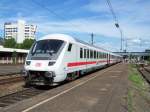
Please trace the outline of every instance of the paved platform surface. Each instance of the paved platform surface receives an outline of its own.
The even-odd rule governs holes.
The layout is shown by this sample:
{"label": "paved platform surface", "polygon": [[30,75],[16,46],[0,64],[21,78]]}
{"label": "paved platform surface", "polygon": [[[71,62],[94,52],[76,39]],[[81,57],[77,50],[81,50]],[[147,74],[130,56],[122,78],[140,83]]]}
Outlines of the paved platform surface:
{"label": "paved platform surface", "polygon": [[0,65],[0,75],[2,75],[14,73],[18,73],[23,69],[23,65],[6,65],[2,66],[4,65]]}
{"label": "paved platform surface", "polygon": [[74,81],[55,88],[51,89],[46,92],[39,95],[35,97],[11,106],[4,109],[0,109],[0,111],[9,112],[61,112],[127,112],[127,103],[126,98],[127,94],[128,82],[128,72],[127,65],[125,64],[118,64],[113,66],[99,71]]}

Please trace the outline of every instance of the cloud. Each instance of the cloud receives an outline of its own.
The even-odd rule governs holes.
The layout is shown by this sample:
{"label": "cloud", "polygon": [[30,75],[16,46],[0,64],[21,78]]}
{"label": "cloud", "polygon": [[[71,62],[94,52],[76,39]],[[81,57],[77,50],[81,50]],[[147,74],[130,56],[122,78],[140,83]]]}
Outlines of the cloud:
{"label": "cloud", "polygon": [[[148,32],[149,32],[150,26],[150,18],[149,20],[150,15],[149,11],[150,9],[149,4],[150,6],[150,1],[136,0],[125,0],[121,1],[117,0],[111,0],[112,5],[116,14],[118,19],[119,19],[120,25],[124,31],[124,34],[127,36],[141,36],[141,37],[145,36],[150,36]],[[104,13],[111,16],[107,16],[108,18],[106,19],[110,19],[113,20],[112,17],[112,16],[105,0],[91,0],[91,2],[85,6],[86,9],[93,12],[99,12],[99,14],[103,14]]]}
{"label": "cloud", "polygon": [[[99,35],[103,35],[107,37],[115,37],[120,38],[120,34],[118,29],[115,27],[113,19],[106,2],[105,0],[89,0],[90,2],[81,6],[84,10],[93,12],[99,12],[99,14],[92,16],[92,15],[86,18],[82,17],[82,15],[79,15],[78,18],[69,19],[69,20],[56,21],[56,20],[49,17],[49,13],[47,13],[47,11],[43,9],[42,10],[34,11],[33,15],[28,16],[23,13],[24,12],[30,12],[26,10],[25,11],[25,7],[20,8],[23,12],[17,12],[16,17],[11,17],[5,18],[5,21],[10,20],[15,21],[13,20],[21,19],[19,18],[24,19],[31,23],[34,23],[38,25],[38,31],[43,33],[44,34],[51,32],[61,32],[65,31],[78,32],[89,33],[93,32]],[[115,10],[119,17],[120,25],[123,30],[124,34],[124,37],[132,37],[134,38],[138,36],[139,37],[150,37],[149,33],[150,25],[142,24],[138,24],[136,23],[141,23],[146,21],[147,20],[148,22],[148,17],[149,13],[146,13],[149,8],[146,1],[139,4],[140,0],[131,0],[133,1],[127,0],[125,1],[111,0],[112,4],[113,5]],[[75,2],[71,1],[67,1],[65,2],[64,3],[66,7],[68,3],[69,5]],[[108,19],[106,19],[100,18],[96,15],[105,16],[106,14]],[[138,7],[143,5],[144,5],[144,8],[142,8]],[[4,21],[4,17],[2,22],[0,19],[1,23]],[[133,16],[137,15],[136,17]],[[142,16],[141,15],[144,15],[144,17]],[[82,11],[83,10],[79,11],[82,12]]]}
{"label": "cloud", "polygon": [[102,48],[104,48],[110,51],[115,51],[119,52],[120,51],[120,47],[119,44],[115,45],[113,43],[109,42],[101,42],[96,44],[94,44]]}
{"label": "cloud", "polygon": [[134,43],[140,44],[141,42],[141,40],[139,39],[132,39],[134,40],[130,40]]}
{"label": "cloud", "polygon": [[98,0],[91,0],[89,3],[84,6],[85,9],[93,12],[109,12],[109,11],[107,7],[106,1]]}
{"label": "cloud", "polygon": [[[115,38],[119,40],[120,40],[120,35],[119,30],[115,27],[113,19],[108,6],[107,5],[106,0],[89,0],[85,2],[84,0],[79,1],[71,0],[70,0],[60,3],[51,4],[51,2],[55,2],[56,1],[52,1],[47,3],[44,3],[40,2],[46,7],[51,10],[53,10],[61,16],[67,18],[63,20],[58,17],[59,16],[54,15],[47,10],[35,4],[30,2],[30,0],[25,1],[28,3],[24,4],[24,1],[21,1],[17,0],[16,4],[10,4],[10,0],[2,0],[0,6],[0,12],[3,16],[0,20],[0,30],[3,30],[3,26],[4,22],[9,21],[14,21],[20,19],[20,18],[25,20],[30,24],[35,24],[38,26],[37,30],[41,35],[41,36],[46,34],[53,33],[60,33],[89,34],[93,32],[94,34],[99,35],[99,38],[103,38],[105,40],[106,38],[110,38],[113,40],[106,42],[104,42],[104,46],[108,46],[108,48],[113,49],[118,49],[120,45],[116,46],[114,44],[114,40]],[[118,18],[121,27],[123,31],[124,36],[123,37],[127,39],[130,38],[131,40],[129,41],[130,47],[132,50],[131,46],[135,46],[139,45],[140,41],[138,38],[144,39],[148,39],[150,36],[150,18],[149,20],[150,15],[149,11],[150,9],[149,4],[150,6],[150,1],[146,0],[110,0]],[[8,1],[9,5],[3,4],[8,2],[5,1]],[[8,13],[11,11],[12,9],[12,13]],[[144,47],[140,48],[144,50]],[[21,6],[19,7],[16,6]]]}
{"label": "cloud", "polygon": [[118,28],[117,30],[110,20],[110,22],[104,21],[106,22],[102,21],[89,20],[81,19],[75,19],[67,21],[53,21],[45,20],[41,19],[41,20],[34,21],[34,23],[38,25],[38,30],[39,32],[43,32],[44,34],[54,32],[69,32],[86,33],[92,33],[92,32],[98,35],[102,35],[110,37],[117,37],[119,33]]}

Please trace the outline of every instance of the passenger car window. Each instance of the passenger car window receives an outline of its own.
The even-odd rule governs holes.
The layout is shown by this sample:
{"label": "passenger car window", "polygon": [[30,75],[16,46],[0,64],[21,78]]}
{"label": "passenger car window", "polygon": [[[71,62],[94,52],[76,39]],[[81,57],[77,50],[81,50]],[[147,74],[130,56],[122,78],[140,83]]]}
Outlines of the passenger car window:
{"label": "passenger car window", "polygon": [[97,59],[99,59],[99,52],[97,50]]}
{"label": "passenger car window", "polygon": [[90,56],[91,60],[93,57],[93,52],[94,51],[90,50]]}
{"label": "passenger car window", "polygon": [[86,51],[88,50],[84,49],[84,58],[88,57],[85,55],[87,55]]}
{"label": "passenger car window", "polygon": [[89,53],[90,55],[89,50],[89,48],[87,51],[87,58],[89,58]]}
{"label": "passenger car window", "polygon": [[84,49],[80,48],[80,58],[83,58],[83,50]]}
{"label": "passenger car window", "polygon": [[94,51],[94,59],[96,59],[96,51]]}

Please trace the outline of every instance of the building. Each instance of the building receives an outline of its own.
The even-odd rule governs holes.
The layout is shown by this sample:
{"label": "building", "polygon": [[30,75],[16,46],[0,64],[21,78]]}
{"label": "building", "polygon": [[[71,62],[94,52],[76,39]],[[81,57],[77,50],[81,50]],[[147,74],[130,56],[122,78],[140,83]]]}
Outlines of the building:
{"label": "building", "polygon": [[7,39],[13,38],[15,39],[17,43],[21,43],[26,39],[35,39],[36,26],[34,25],[30,25],[26,24],[26,22],[22,20],[18,20],[17,22],[6,22],[4,25],[4,38]]}
{"label": "building", "polygon": [[[20,49],[6,48],[0,48],[0,65],[5,64],[23,64],[25,61],[27,55],[29,51],[30,50]],[[14,52],[16,54],[14,57]]]}

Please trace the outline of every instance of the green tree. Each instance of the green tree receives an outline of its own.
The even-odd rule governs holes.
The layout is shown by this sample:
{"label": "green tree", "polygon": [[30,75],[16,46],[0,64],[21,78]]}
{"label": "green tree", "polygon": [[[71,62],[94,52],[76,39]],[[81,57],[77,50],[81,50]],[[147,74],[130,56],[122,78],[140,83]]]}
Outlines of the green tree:
{"label": "green tree", "polygon": [[4,42],[4,47],[9,48],[15,48],[16,44],[16,42],[14,38],[10,38],[12,39],[5,39]]}
{"label": "green tree", "polygon": [[22,44],[16,44],[15,48],[20,49],[22,49]]}
{"label": "green tree", "polygon": [[22,44],[21,48],[24,49],[30,49],[30,48],[35,41],[36,40],[30,39],[25,39]]}

